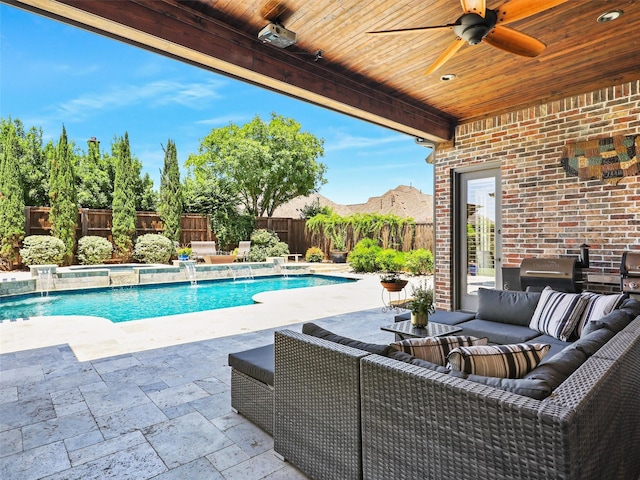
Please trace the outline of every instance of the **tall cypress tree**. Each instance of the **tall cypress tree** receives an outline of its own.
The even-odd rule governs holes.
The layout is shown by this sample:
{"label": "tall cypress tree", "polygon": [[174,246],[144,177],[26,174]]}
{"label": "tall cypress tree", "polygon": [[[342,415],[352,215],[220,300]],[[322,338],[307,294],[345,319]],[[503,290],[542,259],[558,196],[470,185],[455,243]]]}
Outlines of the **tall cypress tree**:
{"label": "tall cypress tree", "polygon": [[24,227],[25,223],[24,210],[25,205],[23,188],[21,183],[16,147],[17,139],[14,125],[9,125],[7,135],[3,137],[3,141],[0,147],[0,256],[8,263],[7,267],[11,267],[17,256],[17,245],[24,237]]}
{"label": "tall cypress tree", "polygon": [[133,163],[129,144],[128,133],[125,132],[124,138],[117,139],[113,146],[113,154],[116,159],[112,211],[113,216],[112,223],[112,235],[118,254],[122,259],[128,260],[132,257],[133,243],[136,231],[136,216],[135,199]]}
{"label": "tall cypress tree", "polygon": [[174,141],[169,138],[165,152],[164,165],[161,174],[160,194],[159,215],[164,225],[164,235],[168,238],[176,242],[180,241],[181,229],[181,218],[184,204],[183,199],[182,186],[180,182],[180,174],[176,146]]}
{"label": "tall cypress tree", "polygon": [[50,233],[64,242],[66,249],[64,260],[65,264],[70,264],[73,258],[73,253],[75,245],[78,214],[76,183],[73,165],[72,147],[68,143],[66,131],[64,125],[60,138],[51,159],[50,168],[50,187],[49,194],[51,205],[49,219],[52,229]]}

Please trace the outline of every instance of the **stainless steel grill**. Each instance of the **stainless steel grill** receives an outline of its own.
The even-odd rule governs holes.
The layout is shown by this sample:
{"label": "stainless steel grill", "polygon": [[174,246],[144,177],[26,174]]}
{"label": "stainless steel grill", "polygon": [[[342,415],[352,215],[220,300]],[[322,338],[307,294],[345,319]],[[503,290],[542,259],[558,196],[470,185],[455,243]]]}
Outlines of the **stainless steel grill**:
{"label": "stainless steel grill", "polygon": [[620,269],[621,277],[621,288],[623,292],[634,294],[640,294],[640,252],[623,251]]}
{"label": "stainless steel grill", "polygon": [[526,258],[522,260],[520,268],[520,284],[522,289],[526,291],[542,291],[546,286],[550,286],[555,290],[566,292],[575,293],[582,291],[582,272],[579,266],[577,258]]}

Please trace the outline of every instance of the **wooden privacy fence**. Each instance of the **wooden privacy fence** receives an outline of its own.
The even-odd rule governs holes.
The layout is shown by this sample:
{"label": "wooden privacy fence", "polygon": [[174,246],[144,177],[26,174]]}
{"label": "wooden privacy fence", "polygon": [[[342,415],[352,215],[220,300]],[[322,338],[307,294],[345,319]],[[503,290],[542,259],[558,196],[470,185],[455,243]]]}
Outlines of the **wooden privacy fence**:
{"label": "wooden privacy fence", "polygon": [[[305,254],[307,249],[314,245],[321,248],[328,257],[330,246],[330,240],[322,235],[312,235],[305,228],[306,220],[302,219],[261,217],[256,219],[256,228],[264,228],[275,231],[281,240],[289,245],[290,253],[296,253]],[[434,242],[432,223],[418,223],[414,225],[405,225],[401,234],[402,244],[389,244],[389,227],[383,227],[379,240],[384,248],[392,248],[402,251],[408,251],[423,248],[433,252]],[[347,228],[347,249],[351,250],[360,238],[354,238],[352,227]]]}
{"label": "wooden privacy fence", "polygon": [[[281,240],[288,244],[290,253],[305,254],[308,248],[316,246],[322,249],[328,257],[330,246],[329,239],[321,235],[312,235],[305,229],[306,219],[261,217],[256,219],[256,228],[265,228],[276,232]],[[379,240],[384,248],[393,248],[403,251],[408,251],[423,248],[433,251],[433,223],[419,223],[414,225],[405,225],[400,237],[402,238],[402,244],[389,244],[389,227],[383,227]],[[81,208],[78,213],[78,223],[76,238],[91,235],[103,237],[113,242],[111,231],[112,223],[112,210]],[[183,214],[181,220],[182,231],[180,241],[180,245],[187,245],[192,241],[207,241],[216,240],[215,233],[211,231],[209,216],[200,214]],[[27,207],[25,209],[25,235],[49,235],[51,228],[49,221],[49,207]],[[137,236],[150,233],[162,233],[164,226],[156,212],[137,212],[136,231]],[[360,238],[355,238],[350,226],[347,231],[347,246],[350,251]]]}
{"label": "wooden privacy fence", "polygon": [[[90,235],[103,237],[113,242],[111,230],[112,224],[112,210],[81,208],[78,213],[78,225],[76,233],[76,238]],[[193,240],[198,241],[202,240],[206,241],[215,240],[208,216],[199,214],[183,214],[181,218],[182,231],[180,241],[180,245],[187,245]],[[27,207],[25,209],[25,235],[49,235],[51,228],[49,221],[49,207]],[[137,212],[136,225],[136,236],[151,233],[162,233],[165,228],[157,212]]]}

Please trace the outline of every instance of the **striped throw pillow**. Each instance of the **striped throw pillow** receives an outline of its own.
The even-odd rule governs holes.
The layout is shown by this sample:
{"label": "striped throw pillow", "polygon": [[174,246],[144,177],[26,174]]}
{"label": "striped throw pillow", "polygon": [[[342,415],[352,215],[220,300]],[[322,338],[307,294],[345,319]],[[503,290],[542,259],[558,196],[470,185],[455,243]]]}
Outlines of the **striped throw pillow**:
{"label": "striped throw pillow", "polygon": [[589,321],[594,320],[598,320],[609,314],[615,309],[619,307],[626,298],[626,294],[620,294],[604,295],[591,292],[583,292],[582,296],[586,297],[588,302],[581,317],[576,326],[576,332],[578,337],[582,337],[582,331]]}
{"label": "striped throw pillow", "polygon": [[407,353],[415,357],[441,366],[445,366],[448,354],[455,348],[463,346],[486,345],[489,339],[485,338],[478,338],[471,336],[444,336],[440,337],[435,337],[413,338],[392,343],[391,346],[396,350]]}
{"label": "striped throw pillow", "polygon": [[460,347],[455,349],[448,355],[449,368],[469,374],[502,378],[521,378],[537,366],[550,349],[550,344],[523,344]]}
{"label": "striped throw pillow", "polygon": [[566,342],[576,326],[581,316],[588,301],[587,297],[577,294],[558,292],[547,286],[543,291],[530,323],[529,328]]}

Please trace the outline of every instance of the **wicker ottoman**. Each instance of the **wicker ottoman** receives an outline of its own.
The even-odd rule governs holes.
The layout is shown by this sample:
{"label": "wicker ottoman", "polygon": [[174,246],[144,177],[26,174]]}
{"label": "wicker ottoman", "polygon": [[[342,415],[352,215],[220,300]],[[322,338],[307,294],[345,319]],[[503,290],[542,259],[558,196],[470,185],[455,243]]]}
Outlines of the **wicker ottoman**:
{"label": "wicker ottoman", "polygon": [[274,344],[264,346],[236,353],[229,354],[229,364],[232,368],[231,381],[231,405],[234,411],[243,415],[268,433],[273,435],[274,395]]}

